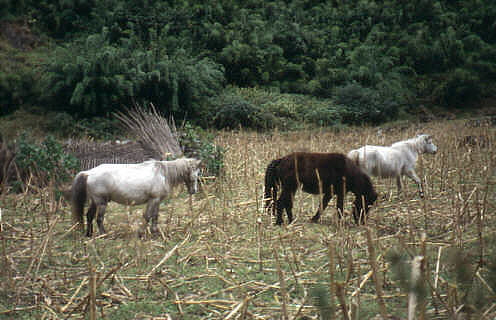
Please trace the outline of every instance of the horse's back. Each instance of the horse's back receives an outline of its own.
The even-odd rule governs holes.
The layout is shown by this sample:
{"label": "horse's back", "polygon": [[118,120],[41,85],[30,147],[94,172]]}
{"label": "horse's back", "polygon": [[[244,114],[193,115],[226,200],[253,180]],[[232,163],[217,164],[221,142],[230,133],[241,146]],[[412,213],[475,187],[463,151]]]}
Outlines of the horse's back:
{"label": "horse's back", "polygon": [[397,175],[401,171],[405,164],[405,162],[409,162],[411,157],[406,151],[400,148],[395,148],[384,146],[378,146],[368,145],[355,150],[359,153],[354,155],[358,160],[357,163],[367,174],[375,176],[388,177]]}
{"label": "horse's back", "polygon": [[[300,184],[305,192],[317,194],[321,192],[323,188],[326,189],[333,185],[341,184],[343,176],[346,170],[346,156],[338,153],[322,153],[296,152],[288,155],[281,159],[281,163],[279,169],[284,179],[283,184],[291,185],[294,189]],[[296,171],[299,174],[295,175]]]}
{"label": "horse's back", "polygon": [[153,163],[141,163],[139,164],[103,164],[90,170],[84,171],[88,176],[87,182],[88,188],[88,192],[91,197],[111,200],[123,204],[133,203],[138,204],[144,203],[152,196],[158,196],[157,186],[160,185],[160,180],[159,171]]}

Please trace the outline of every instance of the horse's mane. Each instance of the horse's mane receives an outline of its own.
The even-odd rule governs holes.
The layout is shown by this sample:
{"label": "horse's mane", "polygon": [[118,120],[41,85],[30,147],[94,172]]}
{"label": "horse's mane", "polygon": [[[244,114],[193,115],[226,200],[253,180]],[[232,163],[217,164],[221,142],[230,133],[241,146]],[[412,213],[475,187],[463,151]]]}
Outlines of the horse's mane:
{"label": "horse's mane", "polygon": [[193,166],[192,165],[196,159],[183,157],[175,160],[169,161],[157,161],[161,168],[163,172],[164,176],[173,181],[176,181],[183,178],[187,173],[189,173]]}
{"label": "horse's mane", "polygon": [[423,153],[423,149],[420,147],[422,139],[425,139],[423,138],[429,135],[425,134],[420,134],[415,137],[405,140],[396,142],[391,145],[392,148],[399,148],[406,147],[416,152],[417,153]]}

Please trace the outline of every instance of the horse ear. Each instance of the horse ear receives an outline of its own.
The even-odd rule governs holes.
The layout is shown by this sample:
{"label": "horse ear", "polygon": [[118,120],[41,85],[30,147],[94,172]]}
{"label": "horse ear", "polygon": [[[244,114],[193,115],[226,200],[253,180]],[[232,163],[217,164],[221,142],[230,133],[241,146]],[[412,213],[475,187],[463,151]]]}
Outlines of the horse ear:
{"label": "horse ear", "polygon": [[196,160],[195,158],[194,164],[197,168],[200,164],[201,162],[201,160]]}

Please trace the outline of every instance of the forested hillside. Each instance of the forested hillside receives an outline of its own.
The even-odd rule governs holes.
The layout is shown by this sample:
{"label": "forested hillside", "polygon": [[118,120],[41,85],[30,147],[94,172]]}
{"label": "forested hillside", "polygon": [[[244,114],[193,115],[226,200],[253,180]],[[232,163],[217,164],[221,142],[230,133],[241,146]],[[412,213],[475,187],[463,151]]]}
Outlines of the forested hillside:
{"label": "forested hillside", "polygon": [[496,2],[491,0],[335,1],[294,0],[290,1],[234,1],[82,0],[8,0],[0,9],[1,28],[0,57],[0,115],[6,115],[20,108],[35,108],[47,111],[65,112],[72,117],[81,118],[107,115],[130,105],[152,103],[163,112],[204,126],[229,127],[240,124],[251,127],[268,127],[276,125],[281,118],[318,124],[380,122],[395,118],[400,111],[411,111],[419,107],[474,108],[484,99],[494,96],[496,80]]}

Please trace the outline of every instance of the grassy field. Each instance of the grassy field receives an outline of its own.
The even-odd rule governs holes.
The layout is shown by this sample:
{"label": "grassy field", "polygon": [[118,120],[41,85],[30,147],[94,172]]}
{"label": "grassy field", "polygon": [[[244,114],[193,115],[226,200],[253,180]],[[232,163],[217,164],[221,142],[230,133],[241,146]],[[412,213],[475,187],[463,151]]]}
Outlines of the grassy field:
{"label": "grassy field", "polygon": [[[136,237],[142,222],[143,206],[127,207],[115,204],[109,204],[105,222],[108,234],[90,239],[83,237],[72,226],[69,206],[61,200],[56,202],[51,189],[0,195],[1,220],[0,269],[0,318],[27,319],[335,319],[407,318],[409,261],[418,254],[424,257],[417,293],[419,302],[416,313],[419,319],[494,319],[496,315],[495,279],[496,181],[495,127],[464,121],[448,121],[420,124],[393,123],[379,132],[376,128],[350,128],[339,131],[319,130],[284,133],[227,132],[218,134],[217,143],[226,148],[224,177],[205,180],[201,193],[189,198],[183,188],[161,205],[159,222],[160,236]],[[425,186],[426,198],[420,199],[414,183],[406,179],[404,195],[398,196],[394,181],[373,178],[379,197],[365,226],[356,226],[350,216],[352,194],[347,196],[345,220],[337,221],[334,198],[318,224],[308,222],[319,206],[318,197],[298,192],[295,201],[296,220],[292,225],[273,226],[274,218],[264,213],[262,202],[264,172],[269,161],[293,151],[346,152],[367,143],[384,145],[414,136],[419,133],[431,133],[439,149],[436,155],[424,155],[419,159],[417,172]],[[466,136],[476,137],[483,145],[471,145]]]}

